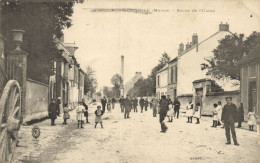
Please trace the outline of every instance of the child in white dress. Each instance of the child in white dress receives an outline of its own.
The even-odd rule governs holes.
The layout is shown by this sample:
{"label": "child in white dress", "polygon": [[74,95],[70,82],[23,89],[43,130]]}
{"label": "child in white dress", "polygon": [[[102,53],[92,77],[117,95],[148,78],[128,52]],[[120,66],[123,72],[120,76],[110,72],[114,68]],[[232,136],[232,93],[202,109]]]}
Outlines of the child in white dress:
{"label": "child in white dress", "polygon": [[217,109],[218,105],[215,103],[214,102],[213,107],[214,107],[212,112],[213,116],[213,125],[210,127],[215,127],[216,128],[218,124],[218,113]]}
{"label": "child in white dress", "polygon": [[255,124],[256,126],[256,121],[257,117],[254,111],[252,110],[254,109],[250,109],[248,113],[248,119],[249,131],[253,131],[253,128]]}
{"label": "child in white dress", "polygon": [[167,113],[168,121],[171,122],[173,121],[173,116],[174,112],[172,103],[170,102],[168,106],[169,108],[168,112]]}

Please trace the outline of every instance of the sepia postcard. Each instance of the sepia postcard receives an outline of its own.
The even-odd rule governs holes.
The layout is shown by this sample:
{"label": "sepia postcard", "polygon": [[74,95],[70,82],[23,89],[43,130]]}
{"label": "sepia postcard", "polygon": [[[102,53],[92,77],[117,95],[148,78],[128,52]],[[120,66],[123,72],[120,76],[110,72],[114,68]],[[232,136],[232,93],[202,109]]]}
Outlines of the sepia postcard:
{"label": "sepia postcard", "polygon": [[109,0],[0,0],[0,163],[134,163],[260,163],[260,0]]}

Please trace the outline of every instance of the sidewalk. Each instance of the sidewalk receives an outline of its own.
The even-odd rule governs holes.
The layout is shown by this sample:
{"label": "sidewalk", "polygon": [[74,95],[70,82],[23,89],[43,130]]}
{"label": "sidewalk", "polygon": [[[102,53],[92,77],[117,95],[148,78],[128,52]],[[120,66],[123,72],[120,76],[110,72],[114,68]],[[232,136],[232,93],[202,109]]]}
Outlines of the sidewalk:
{"label": "sidewalk", "polygon": [[[33,163],[37,162],[37,159],[43,151],[55,141],[55,139],[60,138],[61,133],[67,128],[67,125],[63,125],[63,114],[60,114],[55,121],[56,126],[51,126],[51,120],[47,119],[41,122],[36,123],[32,125],[26,126],[22,126],[19,132],[18,138],[19,142],[18,146],[15,151],[12,161],[14,163],[24,163],[33,162]],[[75,127],[77,126],[76,115],[76,110],[72,110],[71,112],[70,110],[70,119],[66,121],[69,124],[74,124],[75,122]],[[32,128],[37,125],[40,129],[41,133],[40,132],[40,136],[36,141],[32,136]]]}

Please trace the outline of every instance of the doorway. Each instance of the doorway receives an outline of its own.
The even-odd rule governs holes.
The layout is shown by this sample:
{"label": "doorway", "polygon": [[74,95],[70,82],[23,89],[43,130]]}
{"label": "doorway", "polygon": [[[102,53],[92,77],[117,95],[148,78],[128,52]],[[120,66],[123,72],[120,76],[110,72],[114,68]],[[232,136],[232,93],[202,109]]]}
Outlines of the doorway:
{"label": "doorway", "polygon": [[[252,109],[254,108],[256,109],[257,107],[256,108],[257,104],[257,85],[256,81],[251,81],[249,84],[249,94],[248,98],[249,96],[249,100],[248,103],[249,101],[248,109]],[[258,110],[252,110],[257,114],[259,114],[259,111]]]}

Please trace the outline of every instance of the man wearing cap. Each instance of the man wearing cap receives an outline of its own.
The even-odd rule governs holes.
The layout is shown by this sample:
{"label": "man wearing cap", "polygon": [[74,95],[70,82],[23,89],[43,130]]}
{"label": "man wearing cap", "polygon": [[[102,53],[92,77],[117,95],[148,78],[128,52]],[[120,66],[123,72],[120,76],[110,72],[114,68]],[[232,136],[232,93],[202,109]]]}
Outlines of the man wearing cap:
{"label": "man wearing cap", "polygon": [[130,118],[129,115],[129,113],[132,107],[132,102],[129,98],[129,95],[127,93],[125,100],[124,101],[124,105],[125,111],[124,116],[125,120],[126,118]]}
{"label": "man wearing cap", "polygon": [[105,113],[105,109],[107,102],[105,95],[101,101],[102,107],[103,112]]}
{"label": "man wearing cap", "polygon": [[123,113],[124,111],[124,99],[125,101],[124,96],[122,96],[119,101],[120,103],[121,112]]}
{"label": "man wearing cap", "polygon": [[237,120],[237,109],[236,105],[232,103],[232,97],[227,97],[225,98],[227,103],[228,104],[224,105],[222,113],[221,120],[224,124],[226,137],[227,139],[227,143],[225,144],[231,144],[230,131],[231,130],[232,137],[235,145],[239,146],[238,141],[237,143],[235,128],[235,123]]}

